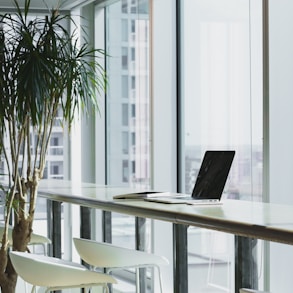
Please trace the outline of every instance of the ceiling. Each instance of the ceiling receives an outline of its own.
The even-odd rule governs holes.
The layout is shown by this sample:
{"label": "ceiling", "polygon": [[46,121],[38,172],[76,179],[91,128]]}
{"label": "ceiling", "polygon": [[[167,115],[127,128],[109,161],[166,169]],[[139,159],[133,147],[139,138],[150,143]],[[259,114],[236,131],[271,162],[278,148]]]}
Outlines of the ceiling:
{"label": "ceiling", "polygon": [[[39,10],[57,7],[62,3],[61,8],[65,10],[68,10],[73,8],[73,7],[87,3],[93,2],[95,0],[31,0],[30,8],[33,9],[37,9]],[[16,6],[14,6],[14,1],[12,0],[1,0],[0,7],[2,9],[12,9]],[[18,0],[19,4],[22,8],[23,4],[24,6],[25,0]]]}

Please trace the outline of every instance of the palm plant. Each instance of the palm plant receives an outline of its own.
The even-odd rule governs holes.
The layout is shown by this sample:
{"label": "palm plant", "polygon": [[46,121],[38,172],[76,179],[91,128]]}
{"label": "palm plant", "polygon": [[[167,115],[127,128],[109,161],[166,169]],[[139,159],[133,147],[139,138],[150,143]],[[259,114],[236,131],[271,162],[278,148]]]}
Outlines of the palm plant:
{"label": "palm plant", "polygon": [[[97,109],[98,105],[96,94],[104,89],[105,74],[96,56],[103,56],[103,51],[89,48],[86,44],[79,46],[74,33],[69,33],[66,24],[74,24],[70,16],[60,14],[58,8],[49,10],[47,16],[40,18],[29,19],[30,5],[30,0],[26,0],[23,10],[19,5],[17,0],[13,0],[16,10],[14,14],[4,14],[0,16],[0,147],[1,161],[5,167],[5,178],[8,178],[7,184],[1,186],[5,199],[5,227],[1,242],[0,255],[0,285],[2,292],[10,293],[15,291],[17,276],[10,262],[8,255],[9,246],[18,251],[26,251],[31,236],[39,182],[43,176],[46,164],[46,156],[53,126],[56,117],[63,117],[63,125],[70,126],[78,110]],[[8,242],[8,224],[13,217],[13,243]]]}

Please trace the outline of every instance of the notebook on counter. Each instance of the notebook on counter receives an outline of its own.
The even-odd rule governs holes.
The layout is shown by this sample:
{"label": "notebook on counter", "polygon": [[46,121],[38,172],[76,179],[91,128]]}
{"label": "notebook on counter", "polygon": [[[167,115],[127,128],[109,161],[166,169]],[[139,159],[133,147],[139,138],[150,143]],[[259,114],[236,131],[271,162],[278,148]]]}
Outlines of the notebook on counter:
{"label": "notebook on counter", "polygon": [[114,195],[113,198],[114,199],[118,200],[123,199],[123,200],[127,199],[131,200],[138,199],[142,199],[154,197],[158,197],[159,194],[163,196],[166,193],[151,191],[140,191],[142,192],[137,192],[129,193]]}
{"label": "notebook on counter", "polygon": [[206,151],[200,167],[194,187],[191,195],[184,194],[180,193],[172,193],[152,194],[152,196],[144,198],[144,200],[148,201],[174,204],[178,203],[193,204],[221,204],[221,199],[222,195],[230,170],[235,155],[235,151],[212,151],[208,150],[210,151]]}

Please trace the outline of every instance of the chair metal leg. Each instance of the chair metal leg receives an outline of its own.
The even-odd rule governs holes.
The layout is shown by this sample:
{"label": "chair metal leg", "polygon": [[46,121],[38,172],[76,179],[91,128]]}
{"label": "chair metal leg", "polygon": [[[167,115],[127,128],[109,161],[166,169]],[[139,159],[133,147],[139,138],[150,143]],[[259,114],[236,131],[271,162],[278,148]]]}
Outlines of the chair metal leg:
{"label": "chair metal leg", "polygon": [[103,289],[104,293],[109,293],[109,288],[107,284],[105,284],[103,285],[104,291]]}
{"label": "chair metal leg", "polygon": [[136,293],[140,293],[140,275],[139,268],[137,268],[135,269],[136,273]]}
{"label": "chair metal leg", "polygon": [[160,291],[162,293],[163,293],[162,277],[161,271],[159,266],[154,266],[157,268],[159,277]]}

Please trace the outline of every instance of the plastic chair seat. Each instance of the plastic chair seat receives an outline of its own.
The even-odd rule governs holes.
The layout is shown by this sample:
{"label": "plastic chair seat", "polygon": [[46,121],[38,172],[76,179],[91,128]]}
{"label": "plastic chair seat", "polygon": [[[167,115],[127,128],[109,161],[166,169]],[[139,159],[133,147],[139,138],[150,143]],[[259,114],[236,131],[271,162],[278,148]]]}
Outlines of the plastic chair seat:
{"label": "plastic chair seat", "polygon": [[68,288],[85,288],[98,285],[104,287],[108,293],[107,283],[116,283],[115,279],[109,275],[91,271],[82,265],[56,258],[28,253],[11,251],[10,256],[13,266],[19,276],[25,281],[33,285],[32,293],[36,286],[38,286],[47,288],[46,292]]}
{"label": "plastic chair seat", "polygon": [[149,253],[132,249],[124,248],[112,245],[113,244],[99,242],[92,240],[85,239],[79,238],[73,238],[74,244],[82,260],[94,267],[105,268],[108,272],[119,269],[132,268],[154,267],[158,268],[161,291],[162,293],[162,281],[160,269],[160,266],[169,264],[168,260],[164,257]]}

